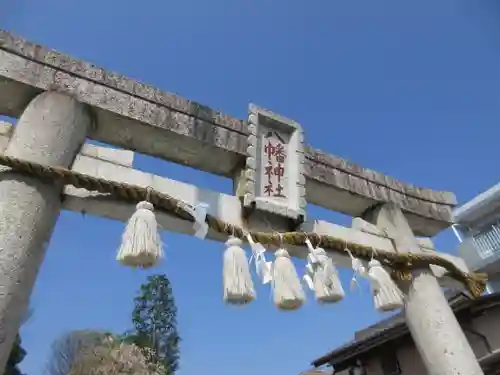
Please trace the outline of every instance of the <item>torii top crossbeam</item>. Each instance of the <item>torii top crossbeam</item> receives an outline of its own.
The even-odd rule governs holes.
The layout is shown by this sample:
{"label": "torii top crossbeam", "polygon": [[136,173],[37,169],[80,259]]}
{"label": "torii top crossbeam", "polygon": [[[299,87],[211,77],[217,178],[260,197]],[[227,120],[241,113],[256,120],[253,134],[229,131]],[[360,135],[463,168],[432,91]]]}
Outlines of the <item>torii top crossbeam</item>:
{"label": "torii top crossbeam", "polygon": [[[67,94],[93,107],[99,126],[89,136],[93,139],[231,178],[239,166],[245,163],[250,132],[247,121],[235,118],[192,101],[95,66],[89,63],[33,43],[0,29],[0,115],[19,117],[30,100],[41,91],[51,90]],[[306,202],[357,217],[376,202],[393,202],[402,208],[415,235],[432,236],[451,225],[452,219],[451,211],[457,202],[453,193],[420,188],[323,152],[305,144],[303,148],[304,154],[304,174],[307,185]]]}

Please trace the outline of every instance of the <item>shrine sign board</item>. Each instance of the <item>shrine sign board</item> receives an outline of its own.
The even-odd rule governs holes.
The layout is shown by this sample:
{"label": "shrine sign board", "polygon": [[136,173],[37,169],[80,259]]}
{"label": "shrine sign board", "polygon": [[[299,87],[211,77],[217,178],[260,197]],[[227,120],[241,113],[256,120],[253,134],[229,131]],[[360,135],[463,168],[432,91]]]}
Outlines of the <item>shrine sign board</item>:
{"label": "shrine sign board", "polygon": [[304,167],[304,156],[303,147],[304,137],[302,129],[299,124],[274,113],[251,104],[249,108],[249,114],[248,129],[250,133],[248,140],[247,155],[244,174],[244,183],[245,189],[243,197],[243,205],[248,208],[253,208],[292,219],[303,221],[305,216],[306,202]]}

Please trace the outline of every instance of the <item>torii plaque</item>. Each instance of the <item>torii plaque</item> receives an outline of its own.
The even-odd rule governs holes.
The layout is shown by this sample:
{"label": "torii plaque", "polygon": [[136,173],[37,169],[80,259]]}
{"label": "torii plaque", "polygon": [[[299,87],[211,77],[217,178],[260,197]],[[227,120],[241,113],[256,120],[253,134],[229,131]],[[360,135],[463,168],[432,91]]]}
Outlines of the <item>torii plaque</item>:
{"label": "torii plaque", "polygon": [[300,125],[294,121],[285,118],[270,111],[251,104],[249,108],[247,157],[244,172],[244,178],[241,182],[245,187],[243,198],[243,205],[247,208],[253,208],[303,222],[305,217],[306,200],[304,166],[304,152],[303,148],[304,134]]}

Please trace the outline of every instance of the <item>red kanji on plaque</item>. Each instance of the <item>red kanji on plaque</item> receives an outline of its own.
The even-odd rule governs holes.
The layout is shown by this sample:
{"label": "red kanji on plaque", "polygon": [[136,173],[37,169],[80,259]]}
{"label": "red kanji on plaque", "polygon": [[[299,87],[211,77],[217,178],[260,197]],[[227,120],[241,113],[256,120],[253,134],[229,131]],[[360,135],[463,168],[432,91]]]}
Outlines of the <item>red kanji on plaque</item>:
{"label": "red kanji on plaque", "polygon": [[282,177],[284,177],[285,169],[281,163],[277,163],[279,164],[274,168],[274,175],[277,176],[278,182],[281,182]]}
{"label": "red kanji on plaque", "polygon": [[264,194],[268,194],[266,195],[270,196],[272,195],[274,191],[273,186],[270,182],[268,185],[264,186]]}
{"label": "red kanji on plaque", "polygon": [[275,192],[274,197],[278,197],[285,198],[285,195],[282,194],[284,188],[282,188],[284,187],[280,184],[279,183],[276,189],[276,194]]}
{"label": "red kanji on plaque", "polygon": [[270,164],[265,167],[265,174],[268,178],[268,183],[271,184],[272,182],[272,176],[274,175],[273,170],[273,166],[274,165]]}
{"label": "red kanji on plaque", "polygon": [[262,161],[263,163],[261,169],[262,177],[262,195],[269,197],[286,198],[285,192],[284,179],[286,171],[286,161],[287,157],[286,152],[286,146],[278,133],[269,131],[264,136],[262,144]]}
{"label": "red kanji on plaque", "polygon": [[285,154],[285,149],[283,145],[284,144],[278,143],[275,147],[274,151],[274,155],[278,163],[284,163],[286,155]]}
{"label": "red kanji on plaque", "polygon": [[271,161],[271,157],[275,155],[275,151],[276,149],[274,145],[272,144],[270,140],[269,140],[267,144],[266,144],[264,148],[264,152],[265,152],[268,158],[268,161]]}

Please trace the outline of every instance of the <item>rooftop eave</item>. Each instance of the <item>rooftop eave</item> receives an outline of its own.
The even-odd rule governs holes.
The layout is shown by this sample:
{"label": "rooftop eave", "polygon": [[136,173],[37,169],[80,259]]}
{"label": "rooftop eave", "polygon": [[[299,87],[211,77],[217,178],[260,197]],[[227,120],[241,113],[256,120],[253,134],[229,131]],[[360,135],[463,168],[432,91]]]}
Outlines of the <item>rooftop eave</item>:
{"label": "rooftop eave", "polygon": [[500,182],[461,206],[453,210],[453,223],[461,225],[469,225],[483,216],[485,216],[500,205]]}
{"label": "rooftop eave", "polygon": [[[377,332],[360,340],[355,340],[311,362],[314,367],[319,367],[328,364],[333,365],[337,372],[339,366],[341,367],[361,356],[365,355],[372,350],[380,346],[409,334],[408,327],[404,321],[398,322],[391,326],[385,329],[382,328]],[[485,310],[500,303],[500,293],[487,295],[475,300],[470,300],[466,295],[459,293],[450,299],[450,304],[455,314],[468,308],[477,310],[480,309]],[[399,314],[393,317],[395,318],[400,315]]]}

